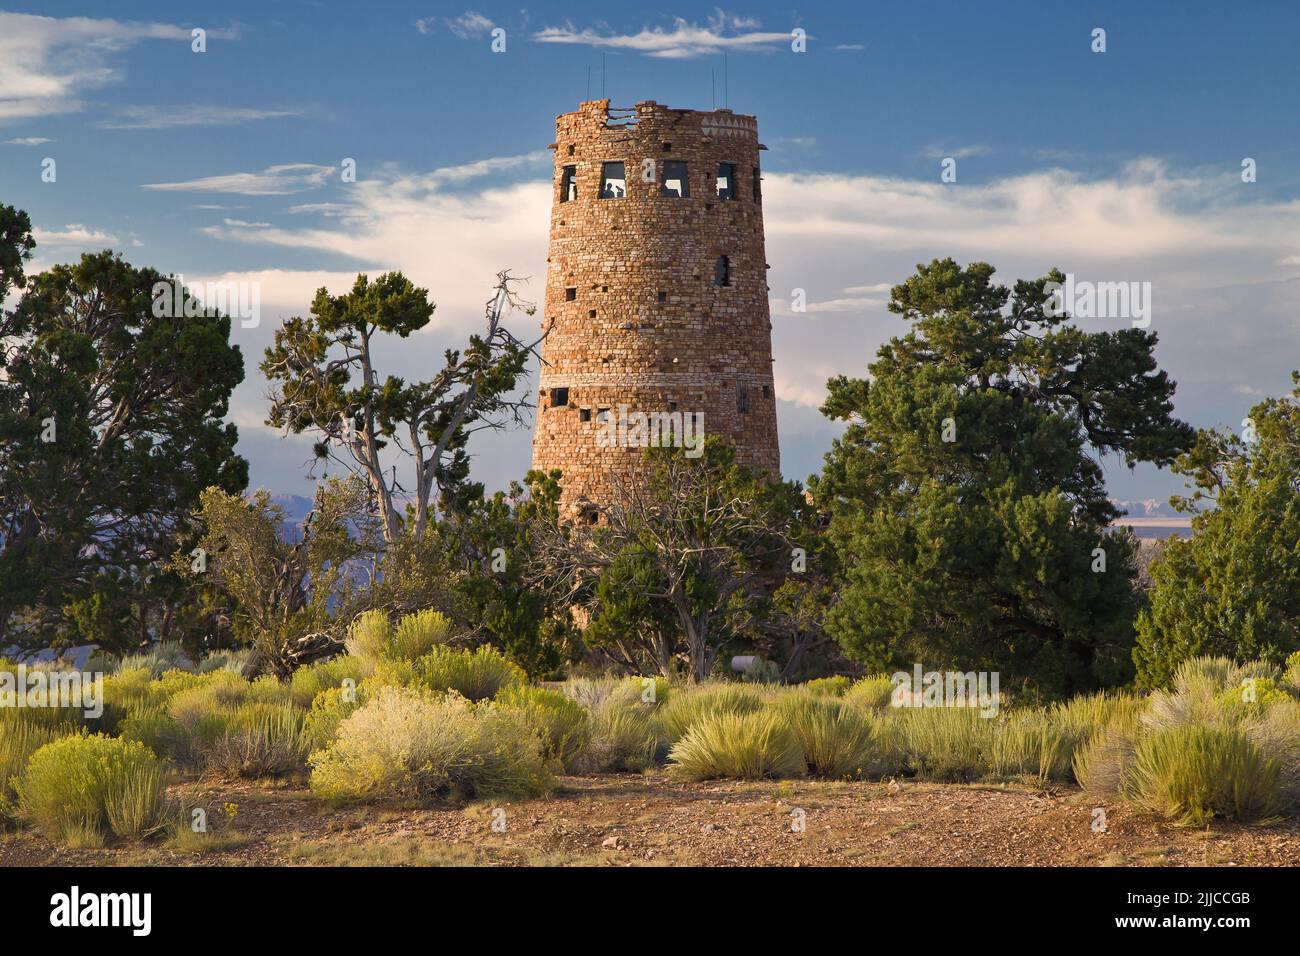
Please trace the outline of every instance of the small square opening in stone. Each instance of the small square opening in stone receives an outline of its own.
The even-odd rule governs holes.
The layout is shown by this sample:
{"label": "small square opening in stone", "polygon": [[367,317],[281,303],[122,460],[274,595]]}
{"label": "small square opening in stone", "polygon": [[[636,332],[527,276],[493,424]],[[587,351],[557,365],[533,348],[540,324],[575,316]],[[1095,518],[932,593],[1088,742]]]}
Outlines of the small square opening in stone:
{"label": "small square opening in stone", "polygon": [[551,403],[551,407],[563,407],[568,405],[569,395],[569,389],[566,387],[560,387],[550,389]]}
{"label": "small square opening in stone", "polygon": [[576,300],[576,287],[567,287],[565,290],[565,301],[572,301]]}
{"label": "small square opening in stone", "polygon": [[658,301],[660,303],[665,303],[667,298],[667,293],[664,291],[659,291],[657,295]]}
{"label": "small square opening in stone", "polygon": [[596,318],[597,314],[597,310],[591,309],[589,312],[589,318]]}
{"label": "small square opening in stone", "polygon": [[592,412],[590,408],[581,408],[579,414],[580,422],[590,422],[592,417]]}

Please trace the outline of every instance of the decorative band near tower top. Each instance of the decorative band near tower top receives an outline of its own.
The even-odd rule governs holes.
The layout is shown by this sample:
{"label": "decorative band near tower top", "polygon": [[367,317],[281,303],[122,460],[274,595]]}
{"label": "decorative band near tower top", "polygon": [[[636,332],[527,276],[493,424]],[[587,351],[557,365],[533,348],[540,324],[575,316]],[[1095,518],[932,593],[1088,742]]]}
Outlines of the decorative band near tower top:
{"label": "decorative band near tower top", "polygon": [[636,442],[609,441],[617,431],[610,417],[648,415],[665,426],[684,417],[735,446],[739,462],[778,477],[779,465],[759,156],[756,118],[725,111],[678,110],[646,100],[630,110],[611,109],[607,99],[582,103],[578,111],[557,117],[551,225],[542,327],[550,330],[543,344],[532,467],[563,470],[564,511],[596,514],[614,491],[613,475],[632,481],[645,469],[644,449]]}

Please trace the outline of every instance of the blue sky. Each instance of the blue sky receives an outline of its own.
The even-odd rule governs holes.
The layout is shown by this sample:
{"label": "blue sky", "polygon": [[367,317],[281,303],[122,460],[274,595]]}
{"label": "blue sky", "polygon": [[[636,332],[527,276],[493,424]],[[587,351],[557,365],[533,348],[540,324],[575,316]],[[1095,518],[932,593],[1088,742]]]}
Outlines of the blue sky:
{"label": "blue sky", "polygon": [[[387,359],[398,374],[417,375],[476,324],[495,271],[543,276],[553,118],[602,88],[619,106],[650,98],[680,108],[723,106],[724,51],[729,107],[756,115],[765,145],[765,195],[784,468],[795,479],[815,470],[833,432],[815,410],[829,374],[861,374],[882,340],[903,328],[884,308],[888,286],[934,255],[992,261],[1007,282],[1057,267],[1097,281],[1151,281],[1159,360],[1179,382],[1178,412],[1196,424],[1236,426],[1260,395],[1282,393],[1300,355],[1300,82],[1293,51],[1300,11],[1294,4],[1054,3],[759,4],[664,7],[662,14],[625,4],[254,3],[0,3],[0,201],[29,210],[38,229],[38,266],[111,245],[132,261],[197,278],[259,281],[262,325],[235,331],[250,373],[232,408],[255,484],[303,493],[306,446],[262,428],[265,388],[254,368],[280,317],[305,311],[316,286],[344,287],[356,272],[399,268],[428,288],[439,307],[432,330]],[[527,469],[529,435],[485,436],[476,470],[494,488]],[[1107,471],[1117,497],[1167,497],[1181,482],[1148,469]],[[789,312],[792,288],[807,289],[809,313]],[[190,29],[208,30],[207,53],[190,52]],[[957,183],[939,182],[942,158],[957,159]],[[340,182],[342,158],[357,160],[358,183]],[[790,51],[792,28],[807,31],[807,53]],[[57,160],[57,182],[40,181],[43,158]],[[1242,158],[1256,160],[1257,182],[1241,182]],[[505,29],[506,53],[490,51],[493,27]],[[1093,28],[1106,29],[1106,53],[1091,52]]]}

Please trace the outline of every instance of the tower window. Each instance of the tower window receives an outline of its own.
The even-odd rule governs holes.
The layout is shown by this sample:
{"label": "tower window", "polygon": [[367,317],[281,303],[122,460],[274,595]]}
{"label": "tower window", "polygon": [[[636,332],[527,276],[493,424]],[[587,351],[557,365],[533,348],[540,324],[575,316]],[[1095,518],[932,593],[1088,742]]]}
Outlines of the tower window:
{"label": "tower window", "polygon": [[659,303],[665,303],[667,298],[667,293],[664,291],[658,291],[657,298]]}
{"label": "tower window", "polygon": [[714,286],[726,287],[730,285],[729,264],[729,259],[726,255],[718,257],[715,263],[714,274]]}
{"label": "tower window", "polygon": [[663,183],[660,192],[661,197],[680,198],[689,198],[689,189],[687,163],[682,161],[664,161]]}
{"label": "tower window", "polygon": [[610,413],[610,408],[598,408],[596,412],[595,419],[596,423],[605,423],[609,421]]}
{"label": "tower window", "polygon": [[770,398],[770,386],[766,385],[762,385],[762,394],[764,399]]}
{"label": "tower window", "polygon": [[589,318],[596,318],[597,314],[597,310],[591,309],[589,312]]}
{"label": "tower window", "polygon": [[592,417],[591,409],[587,408],[581,408],[579,416],[580,422],[590,422]]}
{"label": "tower window", "polygon": [[600,195],[600,199],[623,198],[626,194],[626,184],[624,163],[620,161],[603,163]]}
{"label": "tower window", "polygon": [[670,152],[672,148],[672,143],[662,143],[662,152],[666,153]]}
{"label": "tower window", "polygon": [[553,388],[550,390],[551,402],[551,407],[563,407],[568,405],[569,390],[566,386],[559,388]]}
{"label": "tower window", "polygon": [[565,290],[565,301],[572,301],[576,300],[576,287],[567,287]]}
{"label": "tower window", "polygon": [[738,385],[736,390],[737,410],[739,414],[747,414],[749,409],[748,404],[748,391],[746,387],[742,385]]}
{"label": "tower window", "polygon": [[571,143],[567,145],[567,155],[571,156],[575,154],[575,144]]}
{"label": "tower window", "polygon": [[567,202],[577,199],[576,176],[576,165],[567,165],[563,167],[560,189],[560,202]]}
{"label": "tower window", "polygon": [[724,201],[736,199],[735,180],[735,165],[730,163],[719,163],[716,186],[718,199]]}
{"label": "tower window", "polygon": [[761,203],[762,199],[761,188],[761,177],[759,167],[753,167],[753,178],[752,182],[753,196],[754,203]]}

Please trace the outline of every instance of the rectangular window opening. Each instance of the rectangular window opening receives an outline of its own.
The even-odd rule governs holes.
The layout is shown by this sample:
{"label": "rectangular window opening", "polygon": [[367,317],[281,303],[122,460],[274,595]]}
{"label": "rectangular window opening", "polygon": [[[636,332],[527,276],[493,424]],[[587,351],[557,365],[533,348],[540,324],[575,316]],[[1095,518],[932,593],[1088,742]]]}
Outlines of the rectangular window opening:
{"label": "rectangular window opening", "polygon": [[715,263],[714,280],[714,286],[726,287],[730,285],[729,264],[729,259],[726,255],[718,257]]}
{"label": "rectangular window opening", "polygon": [[577,199],[576,176],[576,165],[567,165],[563,167],[560,189],[560,202],[567,202]]}
{"label": "rectangular window opening", "polygon": [[663,182],[660,192],[661,197],[676,198],[689,198],[689,188],[687,163],[682,161],[664,161],[663,166]]}
{"label": "rectangular window opening", "polygon": [[576,300],[576,287],[567,287],[565,290],[565,301],[572,301]]}
{"label": "rectangular window opening", "polygon": [[737,406],[737,410],[739,414],[747,414],[749,409],[748,402],[748,391],[746,387],[742,385],[738,385],[736,390]]}
{"label": "rectangular window opening", "polygon": [[719,200],[727,201],[736,199],[735,180],[735,165],[730,163],[720,163],[717,176],[717,196]]}
{"label": "rectangular window opening", "polygon": [[590,408],[582,408],[580,411],[580,422],[590,422],[592,417],[592,413]]}
{"label": "rectangular window opening", "polygon": [[559,388],[553,388],[550,390],[551,402],[551,406],[555,408],[567,406],[569,397],[569,390],[566,386]]}
{"label": "rectangular window opening", "polygon": [[761,203],[762,199],[761,186],[761,177],[759,167],[753,167],[753,183],[752,187],[753,191],[753,199],[755,203]]}
{"label": "rectangular window opening", "polygon": [[603,162],[602,167],[602,174],[600,194],[600,199],[623,198],[626,194],[626,183],[624,163],[620,161],[614,162]]}

